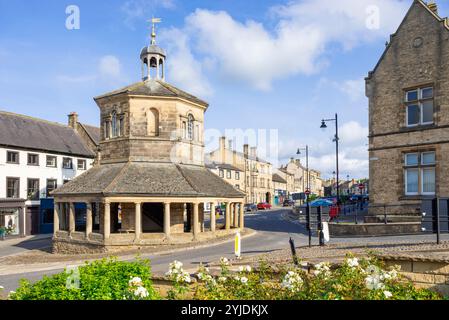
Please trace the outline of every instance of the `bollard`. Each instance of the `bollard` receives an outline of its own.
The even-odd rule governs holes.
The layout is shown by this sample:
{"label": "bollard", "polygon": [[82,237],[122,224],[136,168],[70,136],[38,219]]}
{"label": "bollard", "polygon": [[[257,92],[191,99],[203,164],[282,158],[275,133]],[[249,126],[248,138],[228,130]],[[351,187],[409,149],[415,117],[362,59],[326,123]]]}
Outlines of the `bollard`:
{"label": "bollard", "polygon": [[289,241],[292,255],[294,264],[297,266],[299,266],[299,263],[296,251],[296,247],[295,246],[294,241],[290,236],[290,240]]}

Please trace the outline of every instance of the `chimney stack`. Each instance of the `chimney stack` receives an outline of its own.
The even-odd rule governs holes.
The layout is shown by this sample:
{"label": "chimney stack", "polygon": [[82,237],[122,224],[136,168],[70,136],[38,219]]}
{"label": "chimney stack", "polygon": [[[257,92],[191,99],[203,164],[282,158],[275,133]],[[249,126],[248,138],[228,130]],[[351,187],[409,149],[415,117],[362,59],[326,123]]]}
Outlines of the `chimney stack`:
{"label": "chimney stack", "polygon": [[228,146],[231,151],[233,150],[233,140],[228,140]]}
{"label": "chimney stack", "polygon": [[429,1],[429,3],[427,5],[430,10],[434,13],[438,15],[438,7],[436,3],[434,2],[436,1]]}
{"label": "chimney stack", "polygon": [[78,114],[75,112],[71,112],[68,116],[68,126],[76,130],[78,125]]}
{"label": "chimney stack", "polygon": [[246,144],[243,146],[244,154],[245,158],[247,159],[249,156],[249,146],[250,145]]}
{"label": "chimney stack", "polygon": [[220,140],[220,147],[221,163],[225,163],[226,157],[226,152],[225,148],[226,142],[226,137],[221,137]]}

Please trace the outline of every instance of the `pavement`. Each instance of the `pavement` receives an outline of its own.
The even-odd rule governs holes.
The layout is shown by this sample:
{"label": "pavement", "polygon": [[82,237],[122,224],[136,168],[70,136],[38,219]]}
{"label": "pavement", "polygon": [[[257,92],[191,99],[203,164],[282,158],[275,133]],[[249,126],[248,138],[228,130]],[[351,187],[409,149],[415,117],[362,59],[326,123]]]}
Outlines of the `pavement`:
{"label": "pavement", "polygon": [[[253,229],[258,233],[242,239],[242,256],[246,258],[264,254],[274,253],[289,248],[289,238],[293,239],[297,247],[308,246],[308,235],[303,225],[295,223],[287,218],[289,209],[275,209],[246,216],[245,221],[246,227]],[[174,251],[161,252],[153,254],[142,254],[141,257],[150,259],[153,273],[160,275],[165,273],[168,268],[168,264],[175,260],[183,262],[187,271],[195,271],[200,264],[216,263],[222,256],[230,259],[234,258],[234,242],[230,240],[223,243],[219,243],[214,245]],[[72,262],[49,263],[44,270],[36,270],[23,272],[22,266],[13,266],[2,268],[3,272],[0,271],[0,285],[5,287],[5,293],[14,290],[18,287],[19,280],[23,278],[32,282],[41,279],[43,275],[49,275],[61,272],[68,266],[73,266]],[[332,239],[331,244],[355,244],[359,245],[365,243],[416,243],[429,242],[435,239],[434,235],[415,235],[411,236],[401,236],[389,237]],[[26,243],[28,247],[48,246],[50,239],[42,239]],[[20,249],[9,251],[12,252],[25,252],[25,248],[20,243],[12,246],[19,246]],[[442,240],[449,241],[449,235],[443,235]],[[317,245],[318,239],[313,236],[313,244]],[[5,252],[4,247],[0,247],[0,255]],[[131,260],[135,258],[127,256],[123,260]]]}
{"label": "pavement", "polygon": [[0,241],[0,257],[4,257],[23,253],[32,250],[47,250],[51,249],[51,244],[52,234],[46,234],[44,235],[36,235],[24,237],[10,238]]}

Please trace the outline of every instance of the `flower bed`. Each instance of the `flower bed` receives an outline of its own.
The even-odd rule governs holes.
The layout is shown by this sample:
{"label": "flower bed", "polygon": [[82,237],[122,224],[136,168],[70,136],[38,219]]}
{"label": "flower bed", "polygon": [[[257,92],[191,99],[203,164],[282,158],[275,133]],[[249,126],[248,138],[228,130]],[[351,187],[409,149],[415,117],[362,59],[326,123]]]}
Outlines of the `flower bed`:
{"label": "flower bed", "polygon": [[444,298],[431,290],[415,288],[411,282],[400,275],[398,266],[386,268],[382,262],[373,257],[360,259],[349,255],[343,264],[336,266],[324,262],[311,267],[305,264],[300,267],[278,266],[276,271],[262,260],[255,271],[252,266],[240,266],[238,271],[231,271],[231,263],[225,258],[221,259],[218,273],[212,274],[208,268],[202,265],[193,276],[185,271],[181,262],[177,261],[170,264],[166,277],[170,287],[164,297],[160,296],[153,287],[149,262],[141,260],[134,262],[118,262],[114,259],[98,261],[79,268],[79,287],[67,285],[74,273],[66,272],[46,278],[32,285],[24,280],[16,293],[10,294],[9,299],[26,300],[78,300],[93,299],[97,300],[172,299],[221,300],[435,300]]}

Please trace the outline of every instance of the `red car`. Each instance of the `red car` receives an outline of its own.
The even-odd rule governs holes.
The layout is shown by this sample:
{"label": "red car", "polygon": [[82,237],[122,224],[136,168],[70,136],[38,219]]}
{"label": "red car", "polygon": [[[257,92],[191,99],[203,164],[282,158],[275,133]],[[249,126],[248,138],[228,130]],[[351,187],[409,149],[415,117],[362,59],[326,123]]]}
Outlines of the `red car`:
{"label": "red car", "polygon": [[272,205],[268,203],[260,203],[257,205],[257,209],[260,210],[270,210],[272,207]]}

